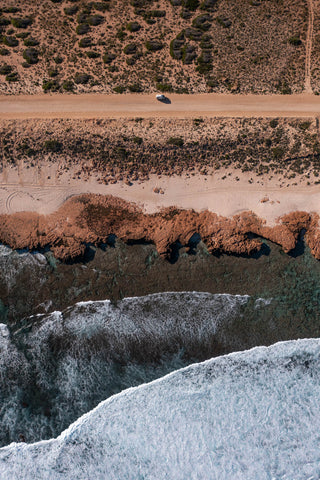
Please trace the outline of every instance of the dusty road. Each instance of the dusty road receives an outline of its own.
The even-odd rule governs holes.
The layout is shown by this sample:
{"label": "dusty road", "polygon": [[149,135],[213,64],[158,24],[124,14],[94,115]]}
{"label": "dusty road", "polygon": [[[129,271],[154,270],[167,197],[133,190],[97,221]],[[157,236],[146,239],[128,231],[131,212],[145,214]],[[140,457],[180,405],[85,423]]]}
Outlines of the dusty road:
{"label": "dusty road", "polygon": [[153,95],[136,94],[118,95],[87,94],[81,95],[66,95],[59,94],[47,95],[43,94],[31,96],[0,96],[0,119],[51,118],[84,118],[155,117],[175,117],[180,118],[193,117],[262,117],[312,117],[320,115],[320,97],[308,94],[294,95],[274,95],[270,96],[246,95],[199,94],[195,95],[169,95],[171,103],[165,104],[158,102]]}

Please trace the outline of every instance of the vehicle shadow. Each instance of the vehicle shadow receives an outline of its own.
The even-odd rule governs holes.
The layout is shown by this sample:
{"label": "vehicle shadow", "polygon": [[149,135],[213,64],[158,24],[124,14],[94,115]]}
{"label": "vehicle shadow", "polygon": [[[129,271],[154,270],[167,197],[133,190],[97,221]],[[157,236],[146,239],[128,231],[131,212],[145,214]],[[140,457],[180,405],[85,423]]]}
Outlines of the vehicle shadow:
{"label": "vehicle shadow", "polygon": [[162,103],[167,104],[171,104],[171,100],[167,97],[163,98],[165,99],[158,100]]}

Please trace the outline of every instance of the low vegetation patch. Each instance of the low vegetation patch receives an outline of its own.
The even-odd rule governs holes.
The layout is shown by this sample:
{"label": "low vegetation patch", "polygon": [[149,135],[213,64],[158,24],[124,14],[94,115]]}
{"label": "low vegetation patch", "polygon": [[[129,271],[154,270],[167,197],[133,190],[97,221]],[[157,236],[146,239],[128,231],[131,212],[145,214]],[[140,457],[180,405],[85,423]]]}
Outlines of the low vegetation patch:
{"label": "low vegetation patch", "polygon": [[38,55],[39,55],[38,51],[34,48],[27,48],[23,53],[23,57],[26,61],[28,64],[32,65],[38,63],[39,60]]}
{"label": "low vegetation patch", "polygon": [[156,39],[150,39],[152,40],[148,40],[145,45],[146,45],[147,50],[154,52],[157,51],[162,50],[164,47],[163,43],[160,40]]}
{"label": "low vegetation patch", "polygon": [[62,152],[63,146],[63,145],[60,141],[53,139],[52,140],[48,140],[44,142],[44,147],[47,152],[58,153]]}
{"label": "low vegetation patch", "polygon": [[49,80],[44,80],[42,86],[43,90],[45,93],[50,92],[48,91],[54,92],[58,91],[60,89],[60,85],[58,81],[55,79],[51,79]]}
{"label": "low vegetation patch", "polygon": [[76,73],[74,80],[76,84],[79,84],[86,85],[89,81],[91,79],[91,75],[90,75],[86,73],[78,73],[77,75]]}
{"label": "low vegetation patch", "polygon": [[30,18],[13,18],[12,17],[11,22],[14,27],[24,29],[28,27],[32,24],[32,19]]}

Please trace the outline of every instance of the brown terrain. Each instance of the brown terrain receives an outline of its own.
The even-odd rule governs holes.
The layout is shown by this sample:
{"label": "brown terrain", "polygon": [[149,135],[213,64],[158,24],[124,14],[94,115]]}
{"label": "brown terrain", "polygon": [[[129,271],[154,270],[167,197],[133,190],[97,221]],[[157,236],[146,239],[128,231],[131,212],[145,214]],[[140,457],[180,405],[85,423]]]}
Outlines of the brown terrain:
{"label": "brown terrain", "polygon": [[[89,182],[93,175],[98,185],[124,185],[128,187],[148,181],[152,175],[169,178],[175,176],[219,178],[221,182],[231,175],[236,186],[242,174],[247,183],[267,184],[272,181],[277,188],[320,184],[319,99],[320,88],[317,65],[319,10],[317,0],[111,0],[95,2],[54,0],[7,1],[0,9],[0,113],[1,211],[21,211],[26,197],[25,186],[47,188],[71,185],[70,181]],[[173,206],[154,212],[112,197],[83,196],[66,201],[55,213],[45,216],[35,212],[1,215],[0,241],[13,247],[35,249],[50,246],[56,257],[65,260],[82,256],[88,242],[97,245],[107,242],[112,233],[125,242],[153,242],[161,255],[170,255],[171,246],[177,242],[186,245],[193,234],[198,233],[211,252],[249,254],[262,248],[258,235],[280,244],[286,252],[293,249],[301,230],[307,230],[306,240],[314,256],[319,259],[318,209],[312,207],[281,217],[278,224],[271,226],[251,212],[243,212],[231,217],[220,216],[211,209],[192,205],[193,210],[183,210]],[[171,104],[160,104],[151,96],[134,94],[164,92],[171,98]],[[22,198],[17,210],[11,209],[11,200],[18,195]],[[259,201],[272,205],[277,202],[267,196]],[[153,193],[165,195],[163,189],[154,185]],[[57,93],[82,93],[81,97]],[[122,97],[116,93],[132,93]],[[235,195],[235,208],[239,202]]]}
{"label": "brown terrain", "polygon": [[[223,179],[229,176],[227,170],[233,171],[235,177],[243,173],[251,174],[258,181],[263,177],[264,181],[275,180],[277,186],[297,185],[302,181],[306,184],[319,184],[320,163],[319,122],[318,118],[299,119],[295,118],[289,119],[220,118],[166,119],[157,118],[147,119],[138,117],[130,119],[46,120],[3,120],[0,124],[0,157],[2,168],[2,185],[6,185],[11,169],[17,169],[20,187],[27,182],[28,172],[34,171],[32,184],[40,186],[45,184],[58,185],[64,174],[73,171],[73,179],[86,179],[95,174],[101,184],[111,184],[121,181],[128,183],[147,180],[151,174],[172,176],[186,173],[192,177],[198,173],[205,175],[213,171]],[[45,165],[53,165],[53,175],[45,175]]]}
{"label": "brown terrain", "polygon": [[36,249],[50,247],[55,257],[62,260],[76,259],[83,256],[88,243],[98,246],[110,242],[111,237],[115,236],[122,241],[128,243],[144,242],[154,244],[159,254],[163,256],[170,256],[172,246],[178,243],[186,247],[195,235],[199,235],[210,253],[251,254],[260,250],[262,243],[256,236],[263,237],[282,246],[284,251],[288,252],[294,249],[299,235],[304,229],[306,233],[306,241],[315,257],[320,260],[320,239],[319,216],[301,212],[291,213],[280,218],[277,225],[270,227],[251,212],[244,212],[231,218],[222,217],[208,211],[198,213],[193,210],[181,210],[171,207],[154,214],[145,214],[136,205],[111,196],[91,195],[82,195],[69,200],[56,212],[47,216],[26,212],[0,216],[0,242],[17,249]]}
{"label": "brown terrain", "polygon": [[64,0],[5,0],[0,8],[0,94],[32,94],[44,92],[98,92],[111,93],[159,91],[181,93],[217,92],[222,93],[300,93],[304,91],[318,93],[320,89],[319,60],[319,30],[319,0],[108,0],[104,1]]}
{"label": "brown terrain", "polygon": [[17,119],[68,119],[115,118],[130,119],[134,115],[140,115],[140,118],[196,118],[200,117],[209,118],[219,117],[262,118],[271,117],[290,118],[317,117],[320,113],[320,97],[306,93],[297,95],[284,96],[280,95],[246,95],[214,94],[170,94],[163,102],[157,101],[154,95],[138,94],[115,95],[101,94],[83,94],[76,96],[65,95],[56,93],[49,95],[32,95],[0,96],[0,120]]}

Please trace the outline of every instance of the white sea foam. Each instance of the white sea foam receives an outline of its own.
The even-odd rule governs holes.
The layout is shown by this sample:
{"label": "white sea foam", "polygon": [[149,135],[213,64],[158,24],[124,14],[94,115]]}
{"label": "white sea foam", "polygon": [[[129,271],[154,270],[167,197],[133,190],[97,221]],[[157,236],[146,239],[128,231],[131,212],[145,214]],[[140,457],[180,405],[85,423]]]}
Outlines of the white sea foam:
{"label": "white sea foam", "polygon": [[320,392],[319,369],[320,339],[311,339],[279,343],[269,348],[259,347],[245,352],[232,354],[190,366],[151,383],[127,390],[106,400],[72,425],[55,440],[43,441],[32,445],[16,444],[0,449],[0,477],[9,480],[81,479],[114,480],[134,479],[253,480],[317,480],[320,475],[320,419],[319,412]]}
{"label": "white sea foam", "polygon": [[2,445],[18,440],[20,433],[29,442],[51,437],[57,435],[83,413],[90,410],[102,400],[126,388],[150,381],[198,360],[209,358],[224,351],[238,349],[241,342],[235,334],[228,335],[228,326],[243,317],[242,309],[249,300],[249,296],[214,295],[207,293],[184,292],[180,293],[160,293],[143,297],[127,298],[114,305],[109,301],[81,302],[61,312],[57,311],[44,315],[36,315],[25,320],[18,331],[0,342],[1,355],[0,364],[0,440]]}

